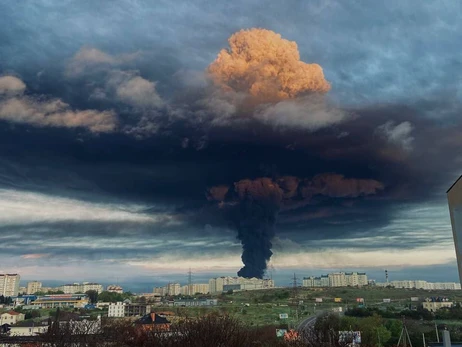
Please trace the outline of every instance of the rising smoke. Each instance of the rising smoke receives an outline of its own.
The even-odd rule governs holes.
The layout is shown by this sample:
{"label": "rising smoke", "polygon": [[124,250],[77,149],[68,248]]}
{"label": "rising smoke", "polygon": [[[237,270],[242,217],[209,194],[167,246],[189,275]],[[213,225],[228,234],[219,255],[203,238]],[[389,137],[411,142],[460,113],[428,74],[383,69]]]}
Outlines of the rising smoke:
{"label": "rising smoke", "polygon": [[281,208],[291,208],[294,204],[299,206],[310,203],[315,196],[322,196],[332,198],[356,198],[375,194],[384,189],[384,185],[376,180],[366,179],[350,179],[338,174],[321,174],[310,179],[291,176],[284,176],[274,180],[267,177],[253,179],[245,179],[234,183],[234,190],[225,185],[211,187],[207,192],[208,200],[218,202],[222,208],[226,209],[230,220],[237,230],[237,237],[241,242],[243,248],[242,259],[245,266],[238,271],[238,276],[262,278],[272,255],[272,240],[275,236],[275,226],[278,214]]}
{"label": "rising smoke", "polygon": [[[343,111],[328,108],[324,96],[330,89],[330,84],[325,80],[322,68],[316,64],[308,64],[300,60],[297,44],[281,38],[279,34],[263,29],[250,29],[237,32],[229,38],[229,49],[222,50],[208,68],[208,74],[216,86],[229,96],[238,95],[244,106],[238,104],[238,110],[245,119],[250,116],[263,123],[267,123],[280,127],[300,127],[313,131],[342,121],[346,117]],[[220,206],[233,211],[228,214],[237,231],[237,236],[243,247],[242,260],[245,266],[237,273],[241,276],[261,278],[272,255],[272,240],[275,235],[275,226],[277,215],[283,205],[292,206],[301,206],[314,196],[321,195],[332,197],[355,197],[372,194],[384,187],[378,181],[346,179],[340,175],[318,175],[312,180],[290,176],[281,177],[276,180],[270,178],[244,179],[234,183],[234,190],[225,185],[211,187],[206,194],[209,200],[220,202]]]}

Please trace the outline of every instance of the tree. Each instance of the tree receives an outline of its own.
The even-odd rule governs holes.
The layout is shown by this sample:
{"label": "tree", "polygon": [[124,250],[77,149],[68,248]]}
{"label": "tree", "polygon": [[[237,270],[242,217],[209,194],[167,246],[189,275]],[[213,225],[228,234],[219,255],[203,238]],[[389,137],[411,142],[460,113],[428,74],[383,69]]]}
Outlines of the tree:
{"label": "tree", "polygon": [[96,304],[98,301],[98,292],[95,290],[89,290],[84,293],[89,297],[89,299],[91,304]]}

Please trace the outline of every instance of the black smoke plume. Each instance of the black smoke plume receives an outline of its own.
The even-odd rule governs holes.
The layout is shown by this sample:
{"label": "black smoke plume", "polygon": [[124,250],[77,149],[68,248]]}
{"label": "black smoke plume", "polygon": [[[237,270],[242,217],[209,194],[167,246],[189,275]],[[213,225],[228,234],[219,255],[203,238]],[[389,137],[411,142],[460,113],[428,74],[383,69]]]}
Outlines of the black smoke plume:
{"label": "black smoke plume", "polygon": [[238,272],[239,276],[249,278],[253,277],[262,278],[268,262],[272,255],[272,240],[275,235],[275,227],[276,217],[279,210],[282,199],[282,192],[278,185],[274,183],[268,178],[262,178],[254,180],[243,180],[235,183],[235,192],[238,196],[240,202],[235,207],[235,211],[233,221],[237,229],[237,237],[241,241],[243,249],[242,258],[244,265]]}

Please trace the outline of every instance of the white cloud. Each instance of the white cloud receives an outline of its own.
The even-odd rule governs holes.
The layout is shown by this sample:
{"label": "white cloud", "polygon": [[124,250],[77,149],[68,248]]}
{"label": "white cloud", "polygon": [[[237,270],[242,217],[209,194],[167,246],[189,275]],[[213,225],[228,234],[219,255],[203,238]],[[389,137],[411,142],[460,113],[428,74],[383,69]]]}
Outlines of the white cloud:
{"label": "white cloud", "polygon": [[389,121],[377,127],[377,132],[386,138],[389,143],[399,146],[407,151],[411,151],[414,139],[411,135],[414,128],[410,122],[406,121],[396,125],[393,121]]}
{"label": "white cloud", "polygon": [[70,60],[66,68],[66,75],[69,77],[77,77],[97,67],[109,67],[119,65],[134,60],[139,56],[139,52],[129,54],[111,55],[95,48],[87,47],[82,47]]}
{"label": "white cloud", "polygon": [[262,107],[255,113],[254,117],[267,124],[280,127],[293,128],[301,128],[313,131],[339,123],[348,118],[348,114],[344,111],[329,105],[323,97],[307,97],[290,100],[285,100],[272,105]]}
{"label": "white cloud", "polygon": [[126,72],[118,70],[111,72],[110,76],[106,84],[106,89],[112,90],[115,98],[134,107],[143,108],[154,108],[162,106],[163,102],[156,90],[155,83],[147,80],[139,76],[133,71]]}
{"label": "white cloud", "polygon": [[15,123],[22,123],[42,127],[48,126],[55,127],[65,127],[72,128],[83,127],[88,129],[92,132],[110,132],[114,131],[117,125],[117,120],[115,114],[111,111],[83,110],[72,110],[69,105],[59,99],[43,100],[36,98],[21,96],[0,100],[0,119]]}
{"label": "white cloud", "polygon": [[23,81],[16,77],[6,75],[8,76],[1,76],[0,79],[0,95],[13,95],[22,94],[26,88],[26,86]]}
{"label": "white cloud", "polygon": [[127,221],[132,222],[144,222],[153,223],[161,219],[163,220],[173,218],[167,214],[147,214],[142,212],[147,206],[137,205],[107,204],[87,202],[69,198],[49,196],[44,194],[12,190],[0,189],[0,223],[4,225],[19,225],[40,222],[73,221],[94,221],[117,222]]}

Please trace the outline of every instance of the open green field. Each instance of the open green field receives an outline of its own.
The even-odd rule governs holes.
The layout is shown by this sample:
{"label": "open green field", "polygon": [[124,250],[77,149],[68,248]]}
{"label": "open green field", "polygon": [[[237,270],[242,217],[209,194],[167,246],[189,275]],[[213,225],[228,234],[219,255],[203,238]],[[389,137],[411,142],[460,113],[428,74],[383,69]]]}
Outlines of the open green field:
{"label": "open green field", "polygon": [[[364,298],[364,306],[373,306],[385,309],[392,306],[397,310],[407,308],[411,303],[411,297],[418,297],[420,302],[412,302],[413,306],[420,305],[426,297],[445,297],[454,302],[462,302],[462,290],[438,290],[434,291],[405,289],[364,287],[365,288],[298,288],[294,290],[290,288],[278,288],[265,290],[245,291],[217,295],[219,302],[218,306],[213,308],[193,308],[183,307],[174,309],[180,316],[191,316],[195,317],[211,311],[230,314],[249,325],[257,326],[289,323],[292,326],[297,325],[301,320],[320,312],[328,312],[341,306],[343,312],[348,307],[354,307],[358,305],[356,298]],[[279,313],[286,313],[290,316],[288,320],[279,320]],[[315,298],[323,298],[323,303],[316,303]],[[338,303],[334,302],[334,298],[341,298],[342,302]],[[391,303],[384,303],[382,299],[390,299]],[[172,311],[172,308],[164,307],[164,309]]]}

